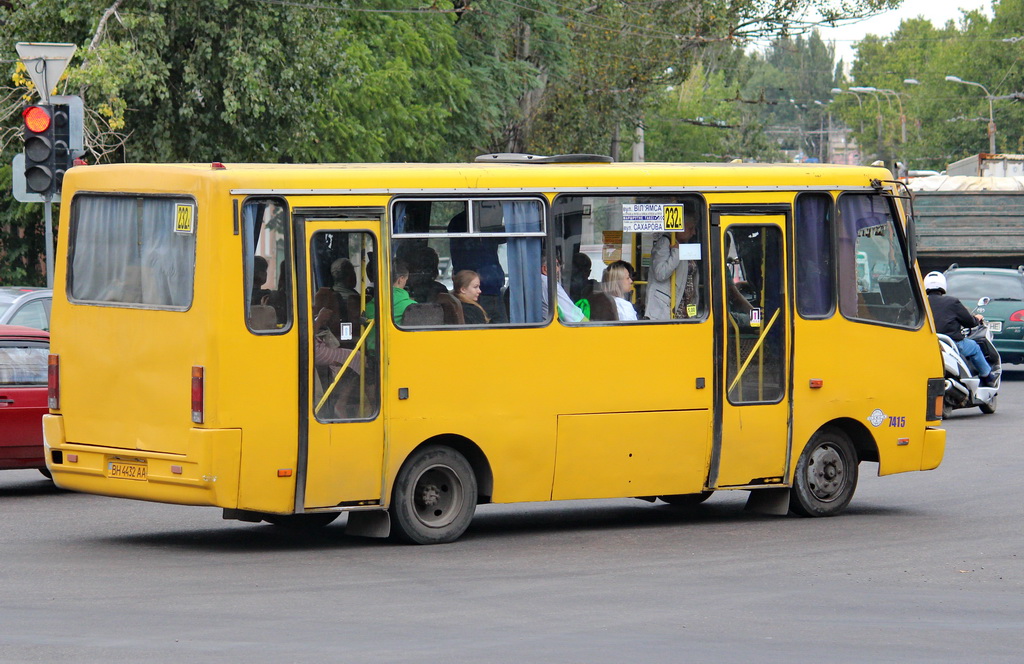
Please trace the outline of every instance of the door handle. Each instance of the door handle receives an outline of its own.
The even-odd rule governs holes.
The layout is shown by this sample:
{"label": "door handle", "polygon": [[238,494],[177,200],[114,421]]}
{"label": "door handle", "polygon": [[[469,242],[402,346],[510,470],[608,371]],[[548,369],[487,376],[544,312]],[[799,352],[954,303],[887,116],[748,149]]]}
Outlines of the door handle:
{"label": "door handle", "polygon": [[0,397],[0,404],[4,405],[8,404],[12,404],[16,402],[12,399],[4,398],[5,397]]}

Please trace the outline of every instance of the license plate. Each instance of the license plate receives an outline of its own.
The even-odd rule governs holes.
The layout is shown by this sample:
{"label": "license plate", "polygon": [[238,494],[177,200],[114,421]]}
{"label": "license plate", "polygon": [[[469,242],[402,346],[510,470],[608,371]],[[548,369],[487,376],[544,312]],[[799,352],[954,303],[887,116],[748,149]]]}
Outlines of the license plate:
{"label": "license plate", "polygon": [[108,477],[112,478],[147,481],[147,465],[143,462],[131,462],[119,460],[108,461],[107,474]]}
{"label": "license plate", "polygon": [[990,329],[993,333],[997,333],[1002,331],[1002,321],[989,321],[988,325]]}

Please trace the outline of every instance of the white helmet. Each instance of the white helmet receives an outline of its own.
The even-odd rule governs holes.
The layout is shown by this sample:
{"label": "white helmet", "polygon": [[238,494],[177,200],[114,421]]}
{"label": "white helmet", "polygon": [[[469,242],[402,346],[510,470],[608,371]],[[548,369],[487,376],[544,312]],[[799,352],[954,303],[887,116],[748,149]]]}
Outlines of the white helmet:
{"label": "white helmet", "polygon": [[941,272],[933,271],[924,276],[924,286],[926,291],[931,290],[939,290],[946,291],[946,278]]}

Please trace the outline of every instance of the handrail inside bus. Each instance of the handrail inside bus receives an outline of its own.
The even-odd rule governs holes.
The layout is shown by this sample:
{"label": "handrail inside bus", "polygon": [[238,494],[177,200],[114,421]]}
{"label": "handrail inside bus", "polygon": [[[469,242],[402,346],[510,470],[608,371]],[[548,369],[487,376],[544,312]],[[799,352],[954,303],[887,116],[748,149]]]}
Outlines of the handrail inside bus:
{"label": "handrail inside bus", "polygon": [[321,399],[314,409],[314,416],[317,414],[333,391],[344,373],[363,345],[374,325],[377,320],[371,319],[368,323],[366,328],[360,337],[355,346],[342,365],[331,384],[325,391]]}
{"label": "handrail inside bus", "polygon": [[763,344],[771,328],[779,316],[781,309],[777,309],[772,317],[758,338],[744,362],[737,372],[736,376],[727,389],[727,393],[731,392],[743,375],[754,356]]}

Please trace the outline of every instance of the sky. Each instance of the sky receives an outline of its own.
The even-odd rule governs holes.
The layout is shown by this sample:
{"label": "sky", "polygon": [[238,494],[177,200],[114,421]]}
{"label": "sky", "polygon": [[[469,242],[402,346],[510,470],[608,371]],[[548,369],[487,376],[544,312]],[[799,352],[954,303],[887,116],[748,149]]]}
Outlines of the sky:
{"label": "sky", "polygon": [[991,17],[991,0],[904,0],[899,9],[883,13],[873,18],[836,28],[821,28],[821,35],[824,40],[835,42],[837,60],[842,58],[848,67],[853,59],[853,44],[868,34],[887,37],[897,30],[902,20],[922,16],[928,19],[937,27],[943,26],[948,19],[959,19],[962,10],[983,9]]}

